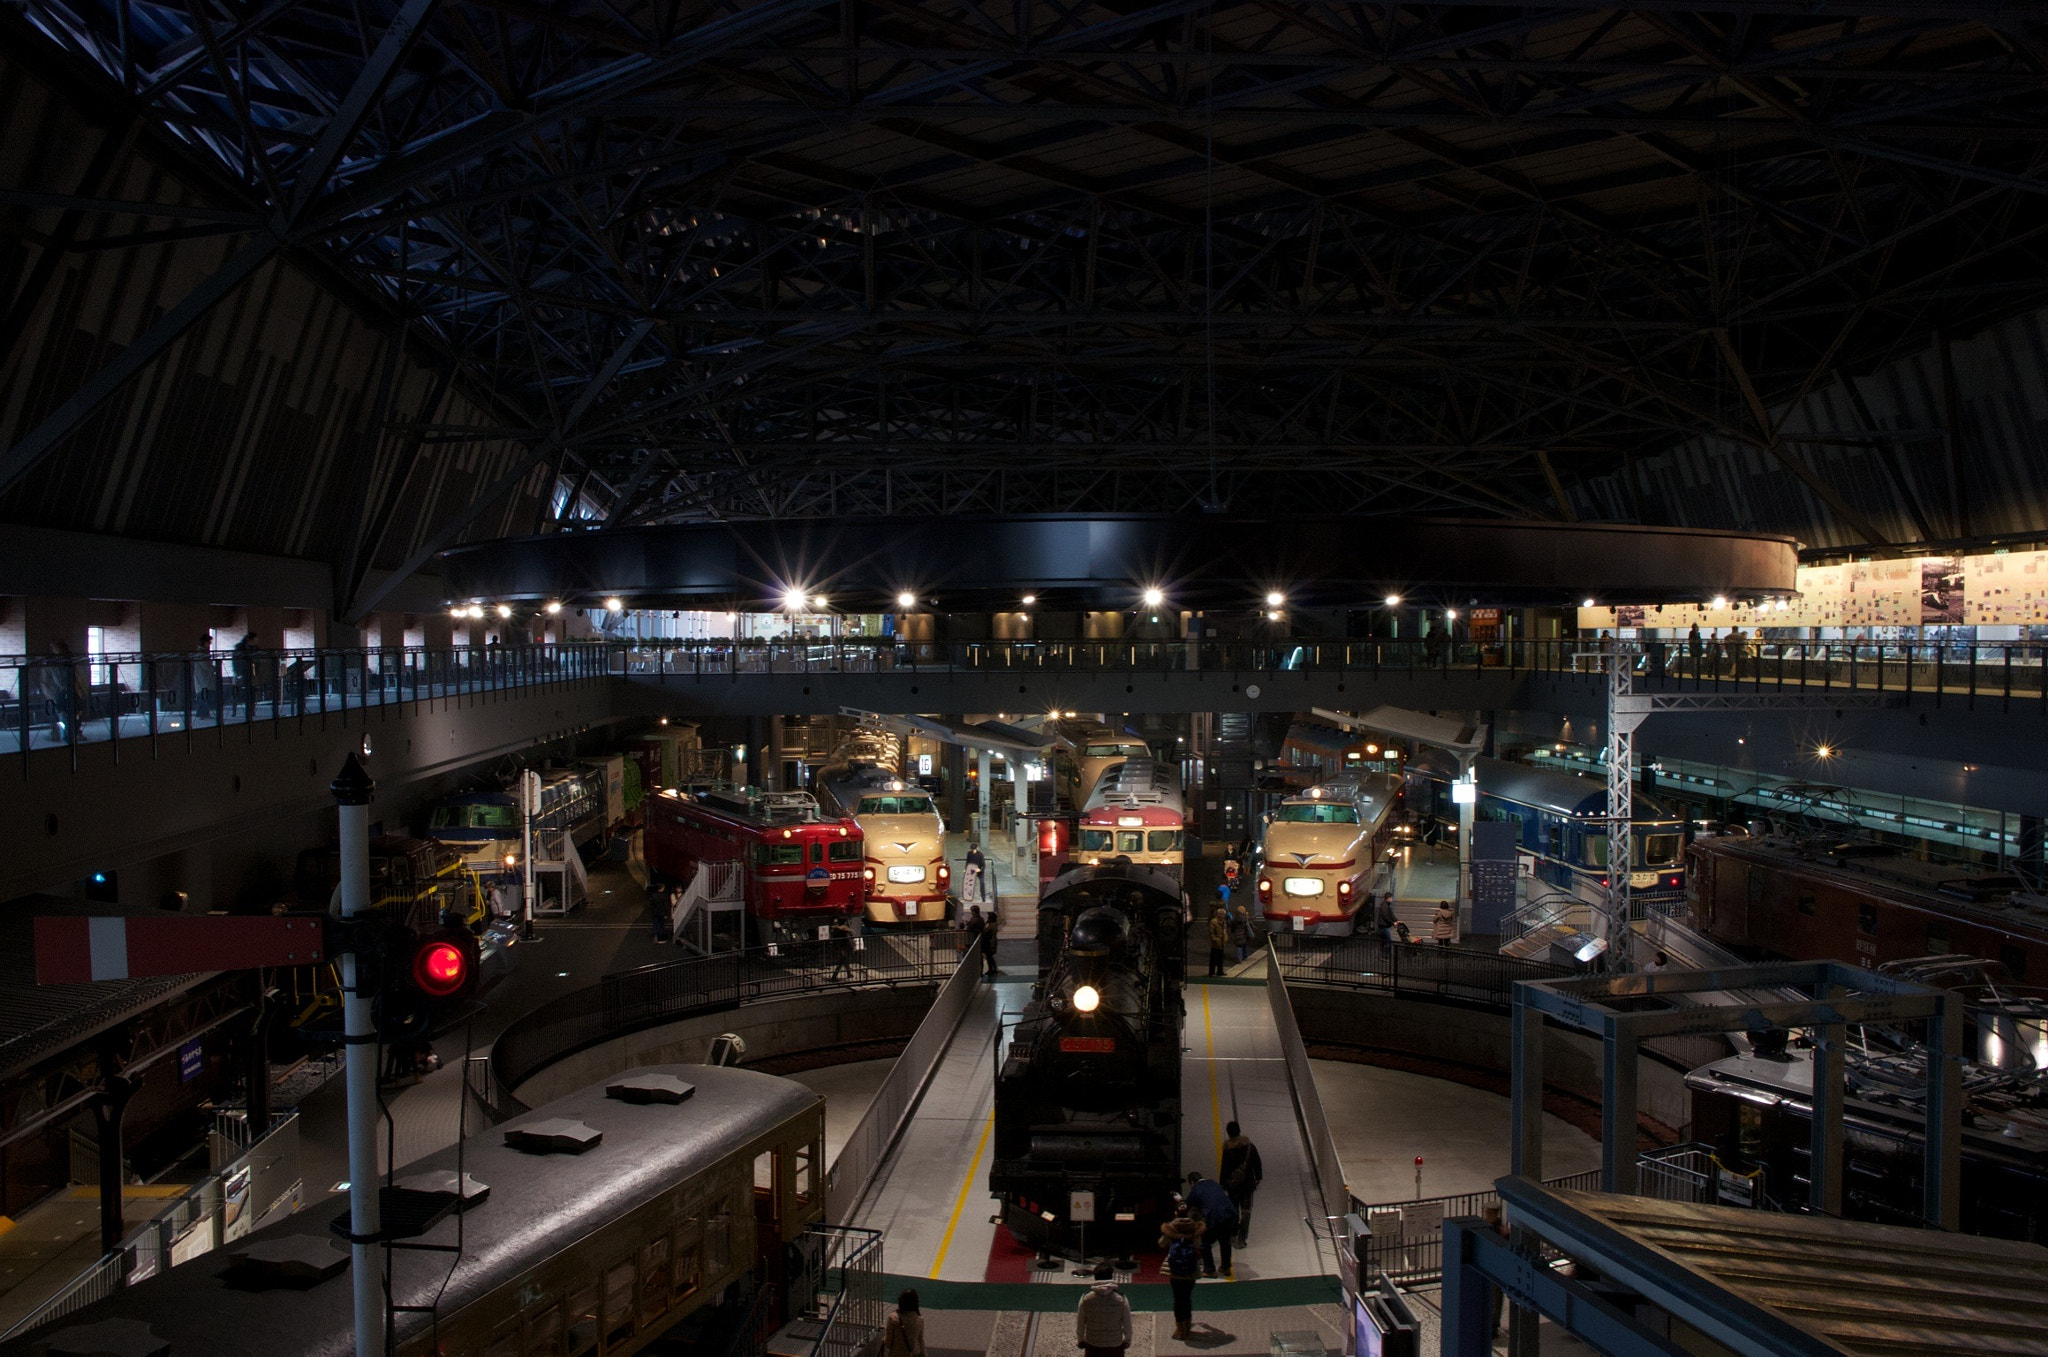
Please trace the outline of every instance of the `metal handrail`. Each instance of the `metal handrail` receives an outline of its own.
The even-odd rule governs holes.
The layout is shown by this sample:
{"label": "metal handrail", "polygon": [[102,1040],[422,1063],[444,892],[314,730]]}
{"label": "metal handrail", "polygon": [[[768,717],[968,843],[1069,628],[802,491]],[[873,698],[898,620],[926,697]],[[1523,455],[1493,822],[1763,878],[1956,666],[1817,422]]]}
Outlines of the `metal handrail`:
{"label": "metal handrail", "polygon": [[851,1218],[875,1173],[902,1132],[923,1093],[941,1063],[958,1028],[980,987],[982,960],[977,950],[965,949],[954,970],[869,1104],[861,1119],[844,1142],[826,1177],[826,1220],[843,1223]]}

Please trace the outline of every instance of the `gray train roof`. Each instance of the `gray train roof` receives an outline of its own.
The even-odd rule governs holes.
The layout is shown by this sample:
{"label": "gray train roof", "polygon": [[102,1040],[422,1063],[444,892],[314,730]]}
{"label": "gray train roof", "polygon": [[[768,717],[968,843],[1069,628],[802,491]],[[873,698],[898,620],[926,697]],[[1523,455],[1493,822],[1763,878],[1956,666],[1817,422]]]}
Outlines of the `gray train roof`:
{"label": "gray train roof", "polygon": [[[1595,817],[1605,814],[1607,789],[1602,781],[1482,756],[1474,761],[1474,770],[1482,794],[1566,816]],[[1423,750],[1410,761],[1409,769],[1448,778],[1457,776],[1457,759],[1439,750]],[[1636,821],[1672,818],[1662,804],[1638,791],[1633,798]]]}
{"label": "gray train roof", "polygon": [[[708,1168],[739,1146],[818,1102],[821,1096],[790,1080],[746,1070],[671,1064],[621,1073],[663,1072],[695,1085],[695,1095],[679,1105],[635,1105],[606,1097],[599,1083],[516,1117],[469,1141],[462,1170],[491,1189],[490,1198],[462,1215],[464,1253],[450,1275],[448,1254],[396,1251],[392,1298],[399,1304],[428,1304],[447,1276],[440,1313],[452,1314],[676,1184]],[[351,1286],[347,1269],[309,1289],[242,1290],[225,1280],[230,1251],[216,1250],[136,1285],[28,1337],[0,1345],[0,1357],[31,1354],[54,1331],[116,1317],[142,1320],[170,1344],[168,1357],[353,1357]],[[603,1133],[603,1142],[581,1154],[535,1155],[503,1146],[505,1130],[557,1117],[578,1120]],[[348,1208],[332,1201],[297,1214],[242,1241],[304,1236],[333,1241],[328,1223]],[[458,1149],[450,1147],[403,1167],[398,1175],[457,1168]],[[454,1244],[458,1222],[451,1216],[417,1242]],[[426,1317],[400,1315],[399,1341],[425,1327]],[[593,1268],[613,1260],[593,1257]]]}

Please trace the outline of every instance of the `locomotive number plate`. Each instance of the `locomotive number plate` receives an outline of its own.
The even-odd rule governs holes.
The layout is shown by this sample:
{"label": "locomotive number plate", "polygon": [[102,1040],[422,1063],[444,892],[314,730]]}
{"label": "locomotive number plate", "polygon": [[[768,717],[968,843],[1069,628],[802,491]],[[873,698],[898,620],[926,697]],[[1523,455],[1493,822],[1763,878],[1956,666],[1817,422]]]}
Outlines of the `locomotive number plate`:
{"label": "locomotive number plate", "polygon": [[1115,1039],[1108,1037],[1063,1037],[1060,1041],[1060,1050],[1064,1053],[1113,1053],[1116,1047]]}

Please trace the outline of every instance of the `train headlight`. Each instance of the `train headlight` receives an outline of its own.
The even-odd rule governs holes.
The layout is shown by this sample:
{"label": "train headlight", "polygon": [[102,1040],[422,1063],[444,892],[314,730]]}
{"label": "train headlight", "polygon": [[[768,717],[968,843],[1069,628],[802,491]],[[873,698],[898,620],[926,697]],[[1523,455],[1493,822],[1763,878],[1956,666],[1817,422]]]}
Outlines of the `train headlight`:
{"label": "train headlight", "polygon": [[1082,985],[1073,992],[1072,1001],[1076,1010],[1082,1013],[1091,1013],[1099,1007],[1100,995],[1092,986]]}

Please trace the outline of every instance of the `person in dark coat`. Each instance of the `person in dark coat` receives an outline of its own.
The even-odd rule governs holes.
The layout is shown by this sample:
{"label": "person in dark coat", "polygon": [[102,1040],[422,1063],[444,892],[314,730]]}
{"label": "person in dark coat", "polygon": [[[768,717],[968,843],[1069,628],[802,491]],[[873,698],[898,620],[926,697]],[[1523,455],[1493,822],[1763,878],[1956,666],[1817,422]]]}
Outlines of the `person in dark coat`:
{"label": "person in dark coat", "polygon": [[1220,977],[1226,975],[1226,950],[1230,944],[1229,922],[1223,905],[1220,903],[1212,909],[1208,924],[1209,954],[1207,976]]}
{"label": "person in dark coat", "polygon": [[1234,1120],[1226,1124],[1226,1139],[1222,1147],[1219,1165],[1219,1178],[1237,1212],[1235,1247],[1244,1248],[1248,1241],[1248,1227],[1254,1195],[1263,1177],[1262,1161],[1255,1143],[1242,1134],[1239,1123]]}
{"label": "person in dark coat", "polygon": [[1175,1327],[1172,1337],[1178,1341],[1187,1341],[1192,1329],[1192,1300],[1199,1273],[1201,1252],[1199,1243],[1204,1233],[1204,1228],[1193,1207],[1184,1203],[1163,1227],[1159,1245],[1165,1255],[1163,1267],[1171,1287]]}
{"label": "person in dark coat", "polygon": [[1188,1176],[1190,1186],[1186,1195],[1188,1202],[1202,1219],[1205,1229],[1202,1245],[1203,1276],[1218,1277],[1214,1251],[1219,1245],[1221,1253],[1221,1276],[1228,1277],[1232,1271],[1232,1245],[1238,1222],[1236,1208],[1222,1183],[1205,1177],[1198,1171],[1191,1171]]}
{"label": "person in dark coat", "polygon": [[993,921],[983,916],[979,904],[970,907],[967,927],[969,947],[980,948],[986,976],[993,977],[999,974],[996,964],[996,930]]}

